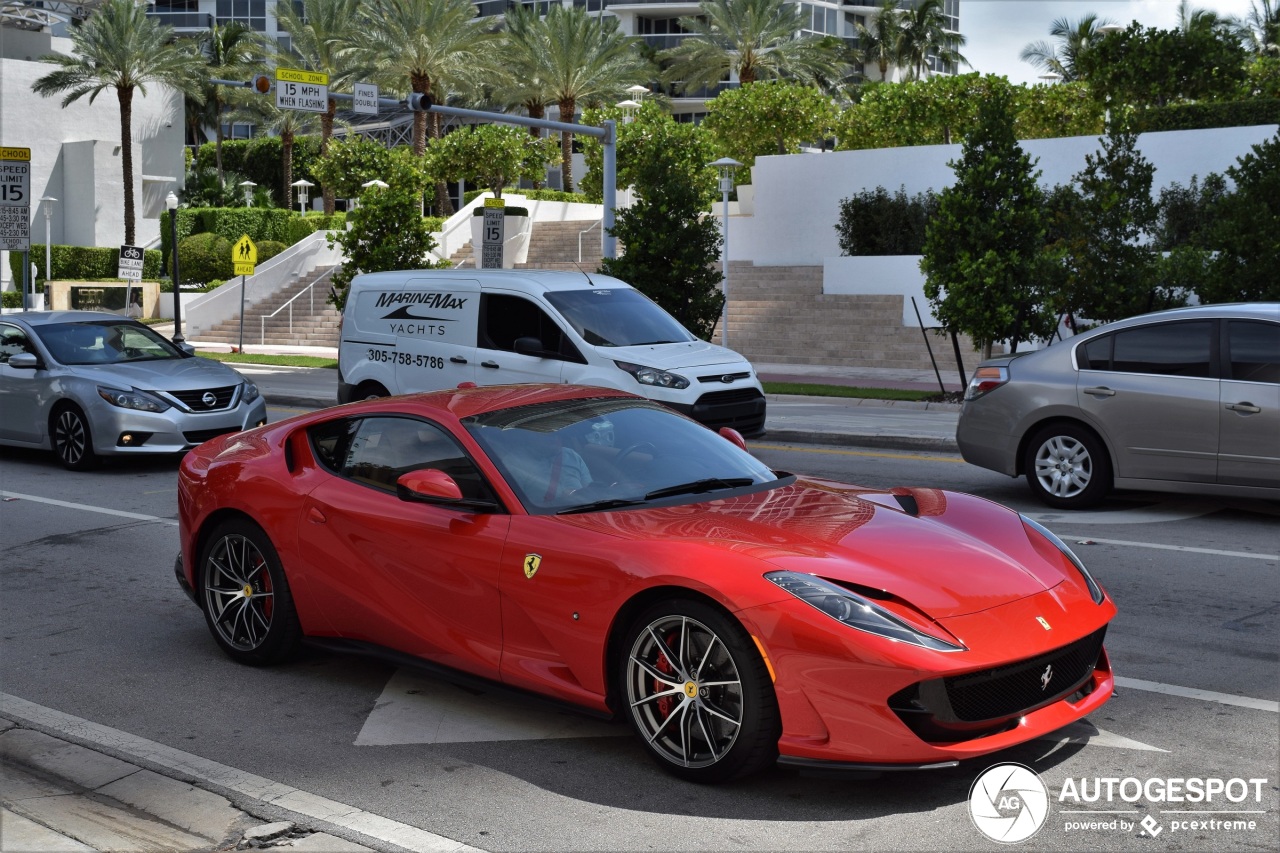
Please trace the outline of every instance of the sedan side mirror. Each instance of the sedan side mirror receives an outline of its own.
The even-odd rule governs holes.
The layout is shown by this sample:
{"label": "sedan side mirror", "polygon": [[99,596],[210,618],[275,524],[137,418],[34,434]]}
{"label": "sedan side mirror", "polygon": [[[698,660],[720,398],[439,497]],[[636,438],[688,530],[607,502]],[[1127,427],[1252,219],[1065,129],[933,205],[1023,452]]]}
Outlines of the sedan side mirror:
{"label": "sedan side mirror", "polygon": [[187,355],[192,356],[196,356],[196,349],[190,344],[184,341],[183,343],[179,345],[179,349]]}
{"label": "sedan side mirror", "polygon": [[20,352],[10,356],[7,363],[12,369],[29,370],[35,370],[40,368],[40,360],[38,356],[32,353],[26,352]]}

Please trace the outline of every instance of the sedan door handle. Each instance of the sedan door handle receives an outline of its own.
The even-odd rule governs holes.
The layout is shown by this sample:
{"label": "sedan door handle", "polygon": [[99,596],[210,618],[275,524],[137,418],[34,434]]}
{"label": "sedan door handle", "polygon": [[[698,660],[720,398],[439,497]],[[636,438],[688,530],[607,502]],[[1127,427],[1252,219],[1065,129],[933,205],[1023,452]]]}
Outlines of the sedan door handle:
{"label": "sedan door handle", "polygon": [[326,516],[317,507],[310,507],[308,513],[308,518],[312,523],[319,524],[323,524],[327,522]]}
{"label": "sedan door handle", "polygon": [[1246,401],[1241,403],[1227,405],[1226,408],[1229,410],[1242,413],[1255,414],[1261,412],[1261,407],[1252,404]]}
{"label": "sedan door handle", "polygon": [[499,369],[500,365],[493,361],[485,361],[481,363],[482,367],[493,369]]}
{"label": "sedan door handle", "polygon": [[451,362],[457,364],[466,364],[468,363],[466,358],[459,356],[453,356],[449,358]]}
{"label": "sedan door handle", "polygon": [[1083,393],[1093,396],[1102,397],[1110,397],[1116,395],[1116,391],[1106,387],[1096,387],[1092,388],[1083,389]]}

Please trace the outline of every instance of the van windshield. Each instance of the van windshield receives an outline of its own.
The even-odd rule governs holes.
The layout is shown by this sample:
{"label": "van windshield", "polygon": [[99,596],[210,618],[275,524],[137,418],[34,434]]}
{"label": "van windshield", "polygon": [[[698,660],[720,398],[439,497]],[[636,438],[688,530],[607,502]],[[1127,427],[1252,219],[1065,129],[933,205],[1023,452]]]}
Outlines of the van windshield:
{"label": "van windshield", "polygon": [[627,288],[548,291],[546,298],[589,345],[616,347],[695,341],[695,337],[659,306],[637,290]]}

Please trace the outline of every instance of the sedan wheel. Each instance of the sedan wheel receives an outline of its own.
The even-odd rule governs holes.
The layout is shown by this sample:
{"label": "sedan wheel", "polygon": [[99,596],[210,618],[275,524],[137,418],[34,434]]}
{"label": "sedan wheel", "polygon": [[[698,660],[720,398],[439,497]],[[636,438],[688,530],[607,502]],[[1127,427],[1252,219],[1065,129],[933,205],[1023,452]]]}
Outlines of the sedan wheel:
{"label": "sedan wheel", "polygon": [[1111,488],[1111,475],[1109,461],[1105,448],[1092,432],[1073,424],[1058,424],[1041,429],[1028,444],[1024,465],[1027,479],[1034,494],[1043,502],[1055,508],[1072,509],[1084,508],[1098,504]]}
{"label": "sedan wheel", "polygon": [[221,524],[207,540],[199,565],[203,607],[210,630],[221,648],[236,661],[256,665],[273,663],[286,659],[296,651],[301,638],[301,632],[288,585],[278,557],[265,532],[248,520],[234,520]]}
{"label": "sedan wheel", "polygon": [[52,431],[53,446],[58,459],[67,469],[81,471],[96,468],[100,461],[93,449],[92,435],[87,419],[78,407],[65,403],[53,416]]}
{"label": "sedan wheel", "polygon": [[776,700],[765,665],[743,628],[710,606],[698,602],[678,600],[656,605],[638,619],[627,638],[621,695],[627,705],[629,719],[652,756],[668,771],[693,781],[714,782],[742,776],[771,764],[776,759],[780,725]]}

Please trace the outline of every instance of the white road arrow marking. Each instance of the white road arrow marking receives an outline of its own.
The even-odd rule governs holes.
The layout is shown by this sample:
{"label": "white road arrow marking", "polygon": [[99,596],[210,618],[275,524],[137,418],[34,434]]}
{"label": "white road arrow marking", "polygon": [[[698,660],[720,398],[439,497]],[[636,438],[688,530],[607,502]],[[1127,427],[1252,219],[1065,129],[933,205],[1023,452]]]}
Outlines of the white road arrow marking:
{"label": "white road arrow marking", "polygon": [[398,670],[388,682],[355,741],[356,746],[376,746],[417,743],[448,743],[623,736],[630,732],[625,726],[547,709],[534,703],[500,693],[474,694],[443,681],[421,676],[407,670]]}
{"label": "white road arrow marking", "polygon": [[1051,755],[1068,744],[1081,744],[1131,750],[1163,752],[1170,751],[1100,729],[1087,720],[1080,720],[1036,740],[1055,742],[1054,744],[1041,758]]}

